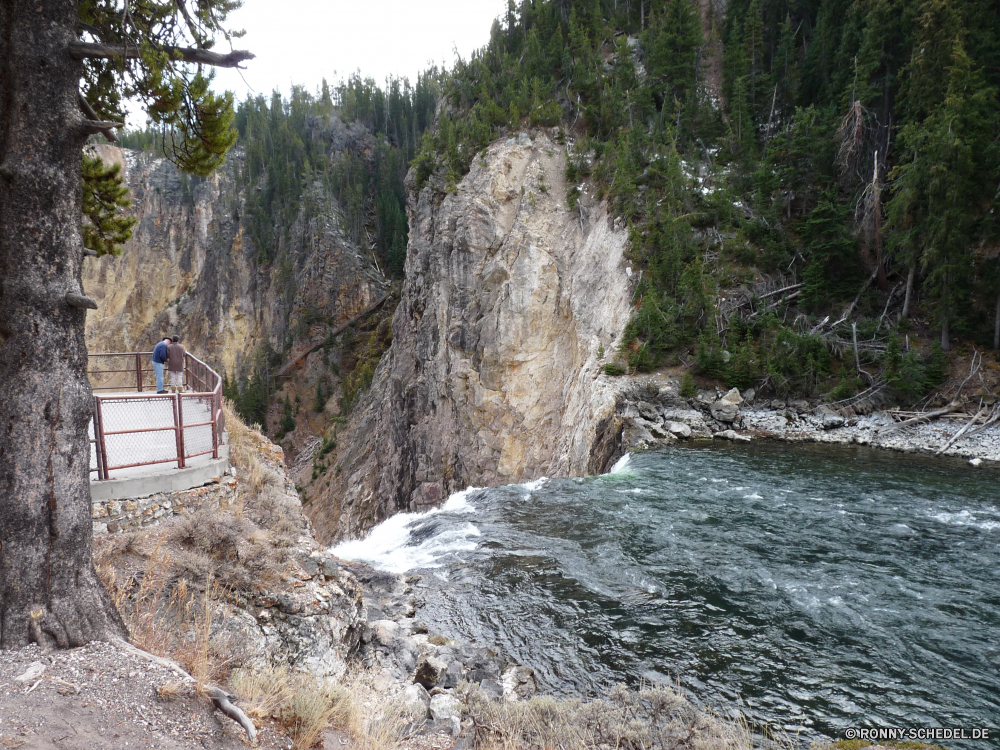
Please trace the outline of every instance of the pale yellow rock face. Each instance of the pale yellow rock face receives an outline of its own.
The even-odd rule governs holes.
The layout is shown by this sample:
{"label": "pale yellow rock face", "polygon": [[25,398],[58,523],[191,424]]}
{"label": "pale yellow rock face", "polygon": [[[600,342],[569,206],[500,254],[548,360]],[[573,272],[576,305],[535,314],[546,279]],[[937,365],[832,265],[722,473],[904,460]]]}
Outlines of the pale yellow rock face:
{"label": "pale yellow rock face", "polygon": [[567,209],[566,148],[541,131],[494,143],[477,158],[456,191],[443,197],[428,187],[410,197],[410,239],[403,296],[393,319],[393,346],[380,365],[369,399],[355,411],[341,444],[352,446],[340,456],[340,477],[321,497],[319,515],[338,520],[324,529],[328,536],[349,536],[398,510],[414,510],[441,503],[449,494],[465,487],[522,482],[544,476],[579,475],[603,469],[595,451],[603,421],[613,418],[616,390],[601,373],[630,319],[633,279],[625,256],[628,232],[610,222],[606,205],[583,194],[578,210]]}
{"label": "pale yellow rock face", "polygon": [[[338,206],[321,195],[312,196],[319,208],[309,220],[300,217],[282,238],[273,263],[260,264],[257,249],[236,217],[244,208],[243,196],[235,190],[232,167],[227,166],[205,179],[183,176],[167,160],[103,145],[96,150],[105,162],[119,163],[132,193],[131,212],[139,221],[119,257],[88,258],[84,266],[84,290],[98,302],[98,309],[88,314],[86,334],[90,353],[150,351],[163,334],[179,333],[187,349],[219,369],[234,373],[238,364],[252,361],[255,351],[266,342],[279,351],[305,309],[319,315],[333,327],[348,320],[383,296],[386,283],[341,231]],[[293,335],[291,357],[313,345],[311,328],[304,336]],[[315,332],[320,341],[327,328]]]}

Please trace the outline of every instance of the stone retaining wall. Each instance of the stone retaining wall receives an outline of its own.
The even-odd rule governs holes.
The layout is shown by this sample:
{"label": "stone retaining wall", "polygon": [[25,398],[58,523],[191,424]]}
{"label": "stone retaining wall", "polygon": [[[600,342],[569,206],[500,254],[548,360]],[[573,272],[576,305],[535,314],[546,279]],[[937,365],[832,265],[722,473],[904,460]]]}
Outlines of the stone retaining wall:
{"label": "stone retaining wall", "polygon": [[114,533],[153,525],[163,518],[192,511],[203,506],[216,507],[228,505],[236,499],[237,477],[227,475],[204,486],[170,493],[158,493],[144,497],[122,500],[96,501],[92,505],[93,533],[98,534],[109,532]]}

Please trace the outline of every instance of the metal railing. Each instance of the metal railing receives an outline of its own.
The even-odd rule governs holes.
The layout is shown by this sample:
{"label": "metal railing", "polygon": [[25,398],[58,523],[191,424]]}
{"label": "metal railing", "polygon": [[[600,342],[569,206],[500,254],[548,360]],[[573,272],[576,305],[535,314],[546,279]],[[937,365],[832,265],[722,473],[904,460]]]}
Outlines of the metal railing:
{"label": "metal railing", "polygon": [[185,468],[189,459],[210,454],[217,459],[225,428],[222,406],[222,377],[209,366],[189,353],[185,355],[184,372],[185,392],[170,394],[155,394],[156,382],[151,363],[151,352],[90,354],[88,372],[94,394],[94,409],[91,427],[91,473],[96,472],[98,480],[109,480],[111,471],[165,463],[176,463],[178,468]]}

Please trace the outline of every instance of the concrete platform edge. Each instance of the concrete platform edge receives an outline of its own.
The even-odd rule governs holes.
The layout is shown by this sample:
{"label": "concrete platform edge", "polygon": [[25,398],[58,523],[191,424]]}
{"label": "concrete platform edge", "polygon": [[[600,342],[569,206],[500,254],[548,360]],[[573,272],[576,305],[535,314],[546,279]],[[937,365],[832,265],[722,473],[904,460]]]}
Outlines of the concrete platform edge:
{"label": "concrete platform edge", "polygon": [[146,497],[158,493],[170,493],[190,489],[208,484],[224,475],[229,469],[229,448],[226,443],[219,447],[219,458],[195,466],[182,469],[173,468],[137,477],[101,481],[91,480],[92,502],[102,502]]}

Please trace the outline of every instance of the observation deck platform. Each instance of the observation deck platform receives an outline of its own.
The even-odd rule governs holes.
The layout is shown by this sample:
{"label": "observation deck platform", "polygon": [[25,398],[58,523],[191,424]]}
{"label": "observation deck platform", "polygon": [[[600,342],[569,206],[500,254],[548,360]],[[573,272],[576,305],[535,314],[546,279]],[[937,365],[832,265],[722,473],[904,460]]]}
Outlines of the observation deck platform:
{"label": "observation deck platform", "polygon": [[91,488],[93,502],[144,497],[154,494],[175,492],[205,485],[225,474],[229,468],[227,439],[221,405],[221,377],[203,362],[188,354],[185,363],[186,392],[157,394],[149,352],[90,355],[89,375],[94,392],[94,413],[89,427]]}

